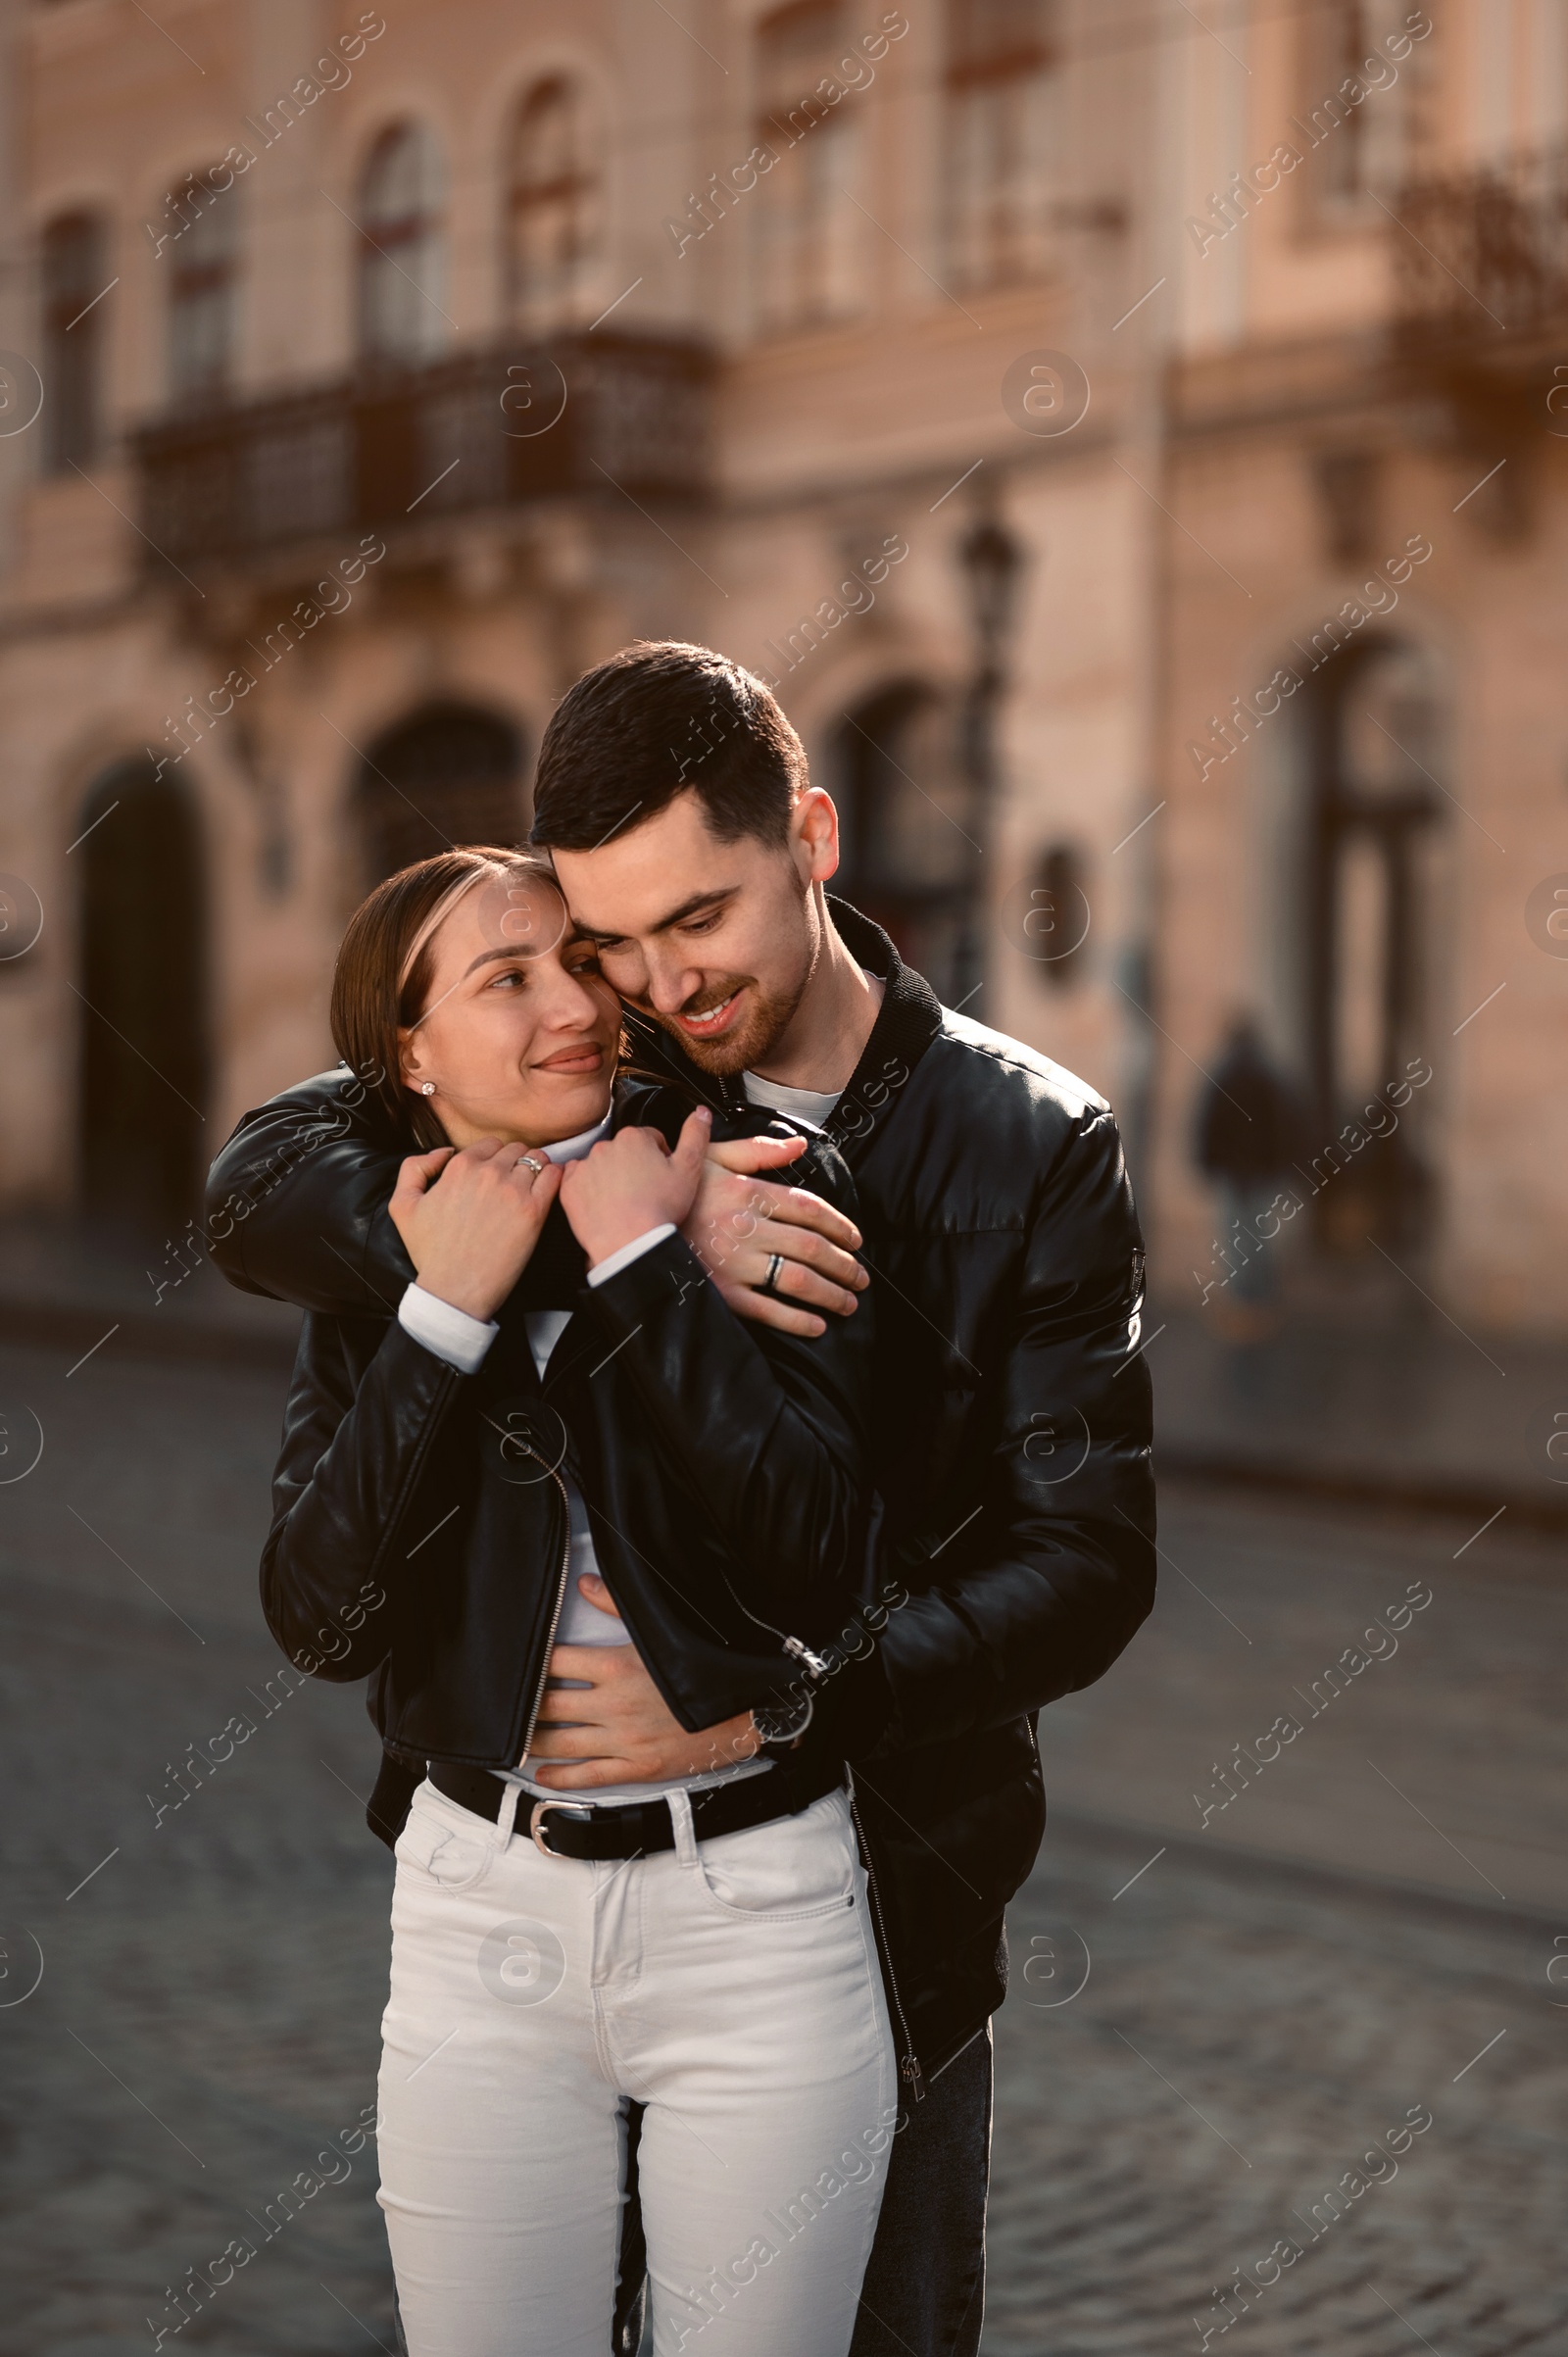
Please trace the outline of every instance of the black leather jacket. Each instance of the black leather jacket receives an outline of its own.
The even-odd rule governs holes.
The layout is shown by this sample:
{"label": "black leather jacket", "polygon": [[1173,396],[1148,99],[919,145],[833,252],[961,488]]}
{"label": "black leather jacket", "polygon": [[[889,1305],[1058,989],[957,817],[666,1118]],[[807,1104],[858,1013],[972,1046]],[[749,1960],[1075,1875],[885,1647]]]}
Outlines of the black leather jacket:
{"label": "black leather jacket", "polygon": [[[308,1311],[288,1403],[261,1578],[268,1625],[291,1661],[327,1680],[372,1679],[371,1713],[389,1749],[415,1763],[438,1758],[498,1769],[526,1751],[564,1591],[570,1538],[564,1475],[585,1497],[599,1565],[641,1655],[676,1717],[695,1730],[790,1692],[806,1649],[818,1655],[869,1596],[867,1439],[873,1318],[860,1312],[812,1343],[734,1319],[680,1237],[667,1238],[599,1288],[587,1288],[559,1205],[550,1250],[561,1261],[574,1310],[539,1380],[526,1335],[527,1290],[519,1286],[498,1313],[499,1331],[477,1374],[466,1378],[412,1339],[397,1322],[392,1289],[368,1317]],[[249,1117],[224,1154],[228,1163],[277,1122],[317,1113],[338,1077],[328,1073]],[[621,1080],[612,1123],[651,1122],[674,1133],[691,1101]],[[854,1214],[855,1194],[836,1151],[820,1142],[805,1179]],[[291,1220],[306,1210],[300,1169],[280,1208]],[[328,1160],[310,1164],[314,1186],[332,1183]]]}
{"label": "black leather jacket", "polygon": [[[882,1506],[873,1570],[847,1575],[895,1603],[860,1607],[861,1656],[826,1682],[812,1733],[848,1751],[901,2035],[929,2078],[967,2042],[1005,1993],[1003,1907],[1030,1871],[1045,1827],[1034,1716],[1043,1705],[1101,1677],[1148,1615],[1154,1590],[1151,1395],[1142,1344],[1143,1250],[1115,1124],[1102,1099],[1032,1050],[943,1009],[878,928],[835,901],[833,916],[853,953],[887,985],[875,1029],[828,1126],[855,1179],[876,1302],[875,1353],[868,1393],[871,1463]],[[214,1167],[208,1218],[215,1257],[234,1283],[342,1315],[368,1285],[390,1310],[413,1272],[386,1216],[393,1165],[349,1132],[303,1151],[302,1116],[325,1120],[337,1075],[250,1115]],[[662,1032],[632,1022],[638,1058],[733,1115],[742,1092],[696,1072]],[[521,1288],[548,1283],[549,1255],[538,1252]]]}

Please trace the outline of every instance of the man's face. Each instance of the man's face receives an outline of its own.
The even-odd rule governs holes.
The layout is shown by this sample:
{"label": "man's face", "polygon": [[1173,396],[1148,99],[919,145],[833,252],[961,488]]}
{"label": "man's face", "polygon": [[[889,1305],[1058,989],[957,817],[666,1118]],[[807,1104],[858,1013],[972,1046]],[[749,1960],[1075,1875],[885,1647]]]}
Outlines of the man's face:
{"label": "man's face", "polygon": [[716,1075],[734,1074],[764,1059],[797,1012],[821,943],[821,912],[814,887],[838,865],[836,815],[826,795],[810,789],[796,803],[788,845],[780,847],[748,835],[726,843],[710,833],[697,791],[688,788],[645,823],[624,829],[600,849],[553,855],[573,917],[598,945],[603,972],[629,1005],[666,1028],[700,1068]]}

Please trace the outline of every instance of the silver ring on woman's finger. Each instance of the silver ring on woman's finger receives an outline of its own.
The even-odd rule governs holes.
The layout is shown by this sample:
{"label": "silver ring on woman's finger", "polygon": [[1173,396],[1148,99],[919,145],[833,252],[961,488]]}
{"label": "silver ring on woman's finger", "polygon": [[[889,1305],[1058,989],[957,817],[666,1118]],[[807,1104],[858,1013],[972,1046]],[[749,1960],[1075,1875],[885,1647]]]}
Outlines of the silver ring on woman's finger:
{"label": "silver ring on woman's finger", "polygon": [[517,1157],[518,1165],[525,1164],[532,1169],[537,1176],[543,1176],[548,1164],[544,1159],[532,1154],[525,1154]]}
{"label": "silver ring on woman's finger", "polygon": [[779,1294],[779,1281],[785,1265],[784,1256],[774,1252],[769,1257],[765,1279],[758,1289],[760,1293],[776,1298],[782,1298]]}

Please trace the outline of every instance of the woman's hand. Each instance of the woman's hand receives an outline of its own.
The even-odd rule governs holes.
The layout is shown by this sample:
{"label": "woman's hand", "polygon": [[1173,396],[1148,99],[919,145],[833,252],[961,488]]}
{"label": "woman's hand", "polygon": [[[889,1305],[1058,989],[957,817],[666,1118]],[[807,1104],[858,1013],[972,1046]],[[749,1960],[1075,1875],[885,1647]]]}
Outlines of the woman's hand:
{"label": "woman's hand", "polygon": [[[489,1321],[515,1285],[532,1252],[550,1207],[560,1191],[562,1171],[534,1149],[486,1139],[458,1151],[447,1147],[403,1161],[389,1212],[414,1263],[421,1289],[477,1319]],[[544,1165],[542,1172],[521,1158],[531,1151]]]}
{"label": "woman's hand", "polygon": [[692,1208],[701,1180],[711,1128],[711,1114],[704,1106],[688,1116],[672,1154],[658,1131],[648,1128],[627,1128],[594,1146],[586,1156],[564,1167],[561,1193],[564,1208],[592,1267],[658,1226],[667,1223],[680,1227]]}

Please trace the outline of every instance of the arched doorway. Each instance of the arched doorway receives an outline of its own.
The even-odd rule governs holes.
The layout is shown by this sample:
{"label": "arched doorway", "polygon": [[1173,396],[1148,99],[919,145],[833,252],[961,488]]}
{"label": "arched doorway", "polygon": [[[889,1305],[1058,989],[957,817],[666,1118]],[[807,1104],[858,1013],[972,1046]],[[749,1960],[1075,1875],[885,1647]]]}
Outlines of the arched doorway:
{"label": "arched doorway", "polygon": [[[1373,1100],[1431,1053],[1435,1032],[1434,982],[1437,865],[1446,807],[1438,781],[1444,764],[1442,701],[1431,657],[1407,642],[1386,638],[1341,649],[1310,681],[1301,698],[1305,801],[1298,889],[1305,1091],[1315,1136],[1326,1148]],[[1429,1104],[1418,1097],[1391,1133],[1360,1148],[1314,1199],[1317,1239],[1332,1250],[1353,1250],[1370,1239],[1393,1246],[1420,1244],[1430,1227],[1433,1194]]]}
{"label": "arched doorway", "polygon": [[927,687],[907,680],[881,689],[846,714],[834,745],[834,773],[842,825],[843,862],[832,888],[890,932],[903,958],[923,974],[946,1005],[957,1007],[976,993],[982,978],[981,831],[976,791],[966,774],[956,706]]}
{"label": "arched doorway", "polygon": [[374,739],[364,756],[357,786],[357,801],[368,881],[372,883],[447,848],[469,843],[520,844],[528,823],[522,787],[523,748],[520,730],[511,721],[472,706],[449,702],[427,705]]}
{"label": "arched doorway", "polygon": [[117,764],[96,780],[81,810],[74,858],[81,862],[79,917],[80,1065],[79,1141],[82,1201],[90,1215],[107,1225],[141,1232],[173,1232],[197,1209],[207,1154],[204,1118],[207,1087],[205,874],[197,816],[188,790],[139,757]]}

